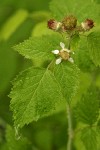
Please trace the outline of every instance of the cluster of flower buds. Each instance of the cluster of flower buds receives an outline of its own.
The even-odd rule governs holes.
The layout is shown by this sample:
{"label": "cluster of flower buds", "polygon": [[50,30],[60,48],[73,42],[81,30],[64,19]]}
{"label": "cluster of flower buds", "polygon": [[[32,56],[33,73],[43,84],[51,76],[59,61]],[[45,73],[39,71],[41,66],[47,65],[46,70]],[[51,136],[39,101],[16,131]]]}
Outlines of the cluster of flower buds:
{"label": "cluster of flower buds", "polygon": [[48,28],[53,30],[56,31],[62,32],[73,31],[74,30],[75,32],[75,30],[80,32],[85,31],[87,31],[94,27],[94,23],[93,20],[89,19],[87,19],[83,22],[82,22],[80,26],[77,26],[77,18],[72,15],[66,17],[60,22],[59,22],[53,19],[50,19],[47,24]]}

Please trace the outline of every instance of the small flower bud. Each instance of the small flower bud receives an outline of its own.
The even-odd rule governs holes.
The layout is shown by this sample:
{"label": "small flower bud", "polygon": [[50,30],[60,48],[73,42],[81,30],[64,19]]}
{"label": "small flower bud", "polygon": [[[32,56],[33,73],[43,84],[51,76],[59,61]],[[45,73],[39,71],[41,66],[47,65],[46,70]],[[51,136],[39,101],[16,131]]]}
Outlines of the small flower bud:
{"label": "small flower bud", "polygon": [[73,16],[71,15],[72,16],[65,17],[63,21],[62,22],[66,30],[71,30],[76,27],[77,23],[77,19]]}
{"label": "small flower bud", "polygon": [[60,22],[55,21],[57,20],[52,19],[50,19],[47,24],[48,28],[56,31],[60,29],[62,25],[62,23]]}
{"label": "small flower bud", "polygon": [[94,23],[93,20],[90,19],[86,19],[85,21],[81,23],[82,28],[85,30],[89,30],[94,27]]}

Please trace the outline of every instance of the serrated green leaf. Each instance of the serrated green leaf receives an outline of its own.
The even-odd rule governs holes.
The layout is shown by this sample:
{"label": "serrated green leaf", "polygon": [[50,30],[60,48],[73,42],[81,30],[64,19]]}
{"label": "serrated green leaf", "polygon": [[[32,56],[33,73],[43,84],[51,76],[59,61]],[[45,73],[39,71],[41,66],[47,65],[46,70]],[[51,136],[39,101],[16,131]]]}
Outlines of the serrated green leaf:
{"label": "serrated green leaf", "polygon": [[92,125],[93,124],[96,122],[99,116],[99,102],[100,104],[99,99],[100,90],[98,88],[91,85],[87,91],[87,93],[83,95],[82,96],[81,100],[78,102],[75,108],[75,114],[77,119],[82,122],[86,124]]}
{"label": "serrated green leaf", "polygon": [[72,99],[75,95],[79,84],[79,72],[80,72],[76,65],[66,62],[64,62],[62,63],[58,65],[57,64],[54,70],[54,74],[62,89],[63,96],[65,97],[68,102],[72,100]]}
{"label": "serrated green leaf", "polygon": [[14,47],[15,50],[19,52],[19,53],[27,58],[32,59],[47,59],[51,60],[50,59],[52,60],[53,57],[54,59],[54,55],[50,52],[55,49],[60,48],[59,44],[62,40],[62,37],[58,35],[51,35],[51,36],[35,37],[31,38],[28,40],[27,40],[20,44]]}
{"label": "serrated green leaf", "polygon": [[12,127],[9,125],[8,124],[6,131],[6,138],[8,150],[20,150],[24,149],[25,150],[29,150],[30,149],[30,145],[28,140],[27,139],[22,137],[18,140],[17,140],[15,136],[15,132],[13,128],[12,130]]}
{"label": "serrated green leaf", "polygon": [[12,97],[11,104],[11,109],[13,112],[13,116],[15,121],[15,125],[21,127],[22,127],[26,124],[30,123],[30,122],[38,120],[38,119],[49,115],[54,113],[52,112],[56,112],[59,105],[60,104],[64,103],[60,87],[52,73],[47,69],[43,69],[37,68],[31,67],[33,68],[28,69],[20,74],[15,80],[13,84],[13,88],[10,94],[11,99]]}
{"label": "serrated green leaf", "polygon": [[86,149],[87,150],[97,150],[97,135],[96,131],[90,128],[86,128],[83,130],[82,131],[81,135],[82,133],[81,139]]}
{"label": "serrated green leaf", "polygon": [[100,67],[100,30],[89,34],[87,38],[88,46],[89,53],[92,60],[97,67],[99,65]]}
{"label": "serrated green leaf", "polygon": [[19,11],[15,12],[16,13],[12,15],[4,25],[1,30],[0,32],[1,36],[0,35],[0,40],[5,40],[9,39],[9,38],[15,31],[25,20],[28,16],[28,12],[25,10],[17,10]]}
{"label": "serrated green leaf", "polygon": [[94,71],[92,70],[96,67],[95,66],[90,57],[89,51],[87,47],[87,40],[88,39],[84,38],[81,37],[78,48],[75,50],[75,53],[74,58],[75,62],[78,66],[83,72],[89,72]]}
{"label": "serrated green leaf", "polygon": [[95,3],[92,2],[92,0],[83,0],[85,1],[79,0],[81,1],[73,0],[52,0],[50,4],[50,8],[55,18],[59,20],[59,21],[63,19],[66,15],[68,15],[72,14],[76,16],[79,22],[80,21],[81,22],[85,20],[83,19],[89,18],[93,19],[95,21],[99,22],[99,18],[100,6]]}

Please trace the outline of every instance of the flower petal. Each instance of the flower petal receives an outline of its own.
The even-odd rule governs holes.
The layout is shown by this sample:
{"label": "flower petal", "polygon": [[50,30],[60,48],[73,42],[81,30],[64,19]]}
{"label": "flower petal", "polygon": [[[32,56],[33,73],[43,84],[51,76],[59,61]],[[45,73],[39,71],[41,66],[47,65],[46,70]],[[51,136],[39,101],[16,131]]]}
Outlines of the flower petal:
{"label": "flower petal", "polygon": [[61,63],[62,59],[61,57],[57,59],[56,58],[56,63],[57,65]]}
{"label": "flower petal", "polygon": [[73,57],[72,59],[71,56],[68,60],[69,62],[74,63]]}
{"label": "flower petal", "polygon": [[55,54],[59,54],[59,50],[53,50],[52,53]]}
{"label": "flower petal", "polygon": [[65,44],[61,42],[60,41],[60,45],[63,50],[65,48]]}

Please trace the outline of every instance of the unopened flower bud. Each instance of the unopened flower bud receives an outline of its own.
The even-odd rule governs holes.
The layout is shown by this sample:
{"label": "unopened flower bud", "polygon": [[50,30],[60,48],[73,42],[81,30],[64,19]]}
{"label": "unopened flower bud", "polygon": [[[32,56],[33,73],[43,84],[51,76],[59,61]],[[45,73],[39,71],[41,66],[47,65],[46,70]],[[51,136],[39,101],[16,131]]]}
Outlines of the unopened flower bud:
{"label": "unopened flower bud", "polygon": [[48,28],[53,30],[57,31],[61,28],[62,24],[61,22],[57,22],[56,20],[52,19],[50,19],[47,24]]}
{"label": "unopened flower bud", "polygon": [[71,30],[76,27],[77,23],[77,21],[76,17],[75,17],[71,15],[72,16],[65,17],[63,21],[62,22],[66,30]]}
{"label": "unopened flower bud", "polygon": [[93,20],[90,19],[86,19],[85,21],[81,23],[82,28],[85,30],[89,30],[94,27],[94,23]]}

